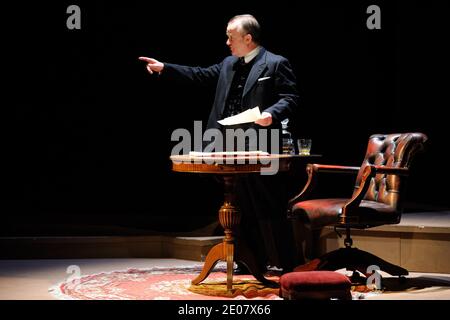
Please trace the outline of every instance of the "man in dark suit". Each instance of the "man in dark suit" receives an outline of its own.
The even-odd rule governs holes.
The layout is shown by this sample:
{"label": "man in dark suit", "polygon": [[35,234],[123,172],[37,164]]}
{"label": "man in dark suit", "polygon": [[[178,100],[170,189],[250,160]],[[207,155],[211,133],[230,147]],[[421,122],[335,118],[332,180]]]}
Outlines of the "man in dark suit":
{"label": "man in dark suit", "polygon": [[[215,83],[216,87],[214,103],[208,121],[207,129],[215,128],[223,131],[230,128],[221,126],[217,121],[226,117],[238,114],[250,108],[259,107],[262,116],[253,123],[233,126],[231,128],[253,129],[257,131],[262,128],[280,130],[281,121],[292,116],[298,109],[298,96],[295,76],[287,59],[268,51],[260,45],[260,27],[258,22],[252,15],[240,15],[232,18],[228,23],[226,31],[228,45],[233,55],[227,57],[220,63],[206,68],[185,66],[161,62],[152,58],[142,57],[138,58],[146,62],[149,74],[160,73],[161,77],[171,78],[175,77],[191,81]],[[238,203],[243,214],[241,224],[243,232],[263,267],[269,264],[281,267],[287,272],[296,264],[293,238],[290,235],[292,231],[285,217],[287,199],[283,184],[279,176],[250,176],[241,179],[237,184]],[[278,154],[281,149],[275,150],[266,145],[267,151]],[[223,146],[228,145],[224,141]],[[255,145],[259,143],[249,143]]]}

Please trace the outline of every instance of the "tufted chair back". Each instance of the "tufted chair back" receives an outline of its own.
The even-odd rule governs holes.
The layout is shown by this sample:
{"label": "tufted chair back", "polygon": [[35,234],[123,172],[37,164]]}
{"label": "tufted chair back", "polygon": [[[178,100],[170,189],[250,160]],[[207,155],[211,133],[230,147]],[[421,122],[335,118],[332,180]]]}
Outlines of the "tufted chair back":
{"label": "tufted chair back", "polygon": [[[358,191],[364,172],[365,167],[369,165],[373,165],[397,168],[407,168],[414,154],[422,149],[424,143],[427,139],[426,135],[419,133],[405,133],[401,134],[375,134],[370,136],[365,157],[358,174],[356,181],[354,195]],[[397,208],[402,192],[403,186],[400,185],[400,177],[397,175],[388,175],[384,173],[380,173],[371,178],[369,187],[364,197],[365,200],[380,202],[390,206],[394,209],[399,209]]]}

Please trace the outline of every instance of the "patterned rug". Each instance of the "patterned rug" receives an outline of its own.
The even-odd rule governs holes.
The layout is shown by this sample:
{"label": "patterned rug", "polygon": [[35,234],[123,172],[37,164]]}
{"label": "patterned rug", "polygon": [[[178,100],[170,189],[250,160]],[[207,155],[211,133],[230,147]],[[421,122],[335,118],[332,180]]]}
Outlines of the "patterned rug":
{"label": "patterned rug", "polygon": [[[201,272],[202,266],[191,266],[189,267],[155,267],[147,269],[132,269],[88,275],[62,282],[50,288],[49,292],[58,299],[71,300],[197,300],[250,299],[256,300],[261,299],[280,300],[277,288],[269,288],[262,285],[252,275],[235,275],[233,279],[233,292],[226,292],[226,269],[222,267],[216,268],[201,284],[194,286],[190,282]],[[275,276],[272,280],[276,281]]]}

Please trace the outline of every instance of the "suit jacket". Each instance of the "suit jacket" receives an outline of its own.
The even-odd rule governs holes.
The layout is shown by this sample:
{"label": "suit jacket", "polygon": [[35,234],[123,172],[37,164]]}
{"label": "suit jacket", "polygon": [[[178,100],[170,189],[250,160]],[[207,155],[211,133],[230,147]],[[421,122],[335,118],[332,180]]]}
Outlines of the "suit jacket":
{"label": "suit jacket", "polygon": [[[271,113],[273,118],[273,123],[270,128],[280,127],[280,122],[286,118],[292,116],[298,107],[298,95],[295,76],[287,59],[261,48],[254,62],[243,91],[242,104],[244,110],[259,106],[261,112],[265,111]],[[216,121],[223,118],[225,105],[230,89],[234,74],[234,64],[238,62],[238,58],[234,56],[229,56],[220,63],[206,68],[183,66],[174,64],[166,63],[162,75],[165,76],[176,76],[187,80],[199,82],[211,82],[216,83],[216,92],[213,106],[208,121],[207,128],[221,128],[221,125]]]}

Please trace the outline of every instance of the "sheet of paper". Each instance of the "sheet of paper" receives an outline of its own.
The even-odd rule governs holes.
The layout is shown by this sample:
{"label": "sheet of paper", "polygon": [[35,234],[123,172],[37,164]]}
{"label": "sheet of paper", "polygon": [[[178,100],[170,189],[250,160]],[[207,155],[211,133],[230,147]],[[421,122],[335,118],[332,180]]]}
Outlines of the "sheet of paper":
{"label": "sheet of paper", "polygon": [[254,107],[256,108],[249,109],[239,114],[223,119],[218,121],[218,123],[225,126],[228,125],[233,125],[245,123],[253,122],[260,118],[261,117],[261,113],[259,109],[259,107]]}

